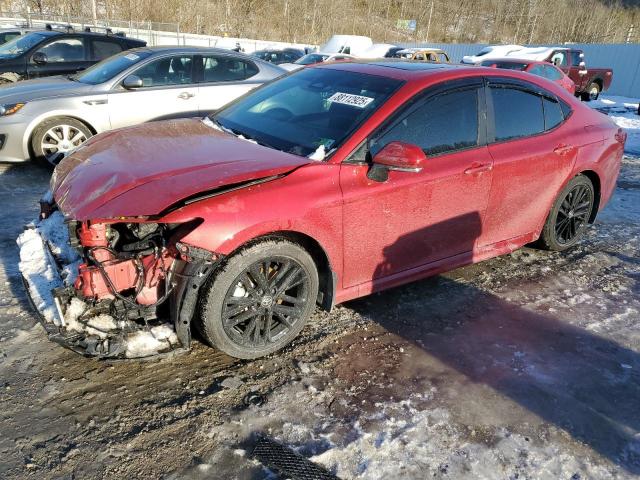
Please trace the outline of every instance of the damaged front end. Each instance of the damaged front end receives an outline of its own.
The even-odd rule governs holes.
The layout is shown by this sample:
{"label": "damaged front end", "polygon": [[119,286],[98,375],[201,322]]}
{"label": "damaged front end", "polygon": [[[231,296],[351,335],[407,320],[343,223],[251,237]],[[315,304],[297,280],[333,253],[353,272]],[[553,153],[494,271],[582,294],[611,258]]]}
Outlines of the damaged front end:
{"label": "damaged front end", "polygon": [[84,355],[105,358],[140,358],[180,349],[188,349],[190,345],[190,325],[200,288],[220,259],[217,255],[179,242],[201,223],[199,219],[180,224],[155,223],[146,218],[80,222],[67,220],[46,195],[41,203],[41,218],[28,227],[18,239],[20,247],[20,267],[30,299],[51,340]]}

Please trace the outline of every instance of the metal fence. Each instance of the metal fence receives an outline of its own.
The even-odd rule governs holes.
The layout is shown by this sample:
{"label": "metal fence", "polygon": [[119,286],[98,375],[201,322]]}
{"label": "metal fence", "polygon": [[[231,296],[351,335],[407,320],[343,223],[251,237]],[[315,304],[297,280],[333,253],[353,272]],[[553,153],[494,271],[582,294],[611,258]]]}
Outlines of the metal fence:
{"label": "metal fence", "polygon": [[6,12],[0,11],[0,27],[15,26],[26,26],[40,28],[44,28],[46,24],[64,27],[69,26],[81,31],[86,27],[95,27],[110,28],[115,32],[122,32],[131,37],[146,41],[148,46],[159,46],[180,45],[233,48],[239,44],[245,52],[250,53],[260,49],[294,46],[303,49],[316,46],[305,44],[293,44],[285,42],[195,34],[180,31],[179,23],[161,23],[146,21],[128,21],[108,19],[100,19],[95,22],[85,17],[72,17],[64,15],[49,15],[29,14],[25,16],[12,12]]}
{"label": "metal fence", "polygon": [[[613,69],[613,78],[612,83],[607,93],[611,95],[617,95],[637,98],[640,97],[640,43],[626,43],[624,44],[571,44],[570,47],[584,50],[587,67],[600,67]],[[429,43],[407,44],[401,46],[420,46],[440,48],[448,53],[452,62],[460,62],[463,56],[476,54],[488,44],[461,44]],[[534,45],[537,46],[558,46],[556,43],[547,45]]]}
{"label": "metal fence", "polygon": [[[248,53],[264,48],[295,46],[302,48],[314,46],[305,44],[294,44],[273,41],[192,34],[180,31],[179,24],[160,24],[149,22],[136,22],[113,20],[98,20],[98,25],[111,28],[115,31],[123,31],[128,35],[146,41],[148,45],[187,45],[232,48],[238,44]],[[627,43],[625,44],[572,44],[571,47],[582,49],[585,53],[587,66],[613,68],[613,80],[607,94],[640,98],[640,43]],[[0,24],[27,24],[42,26],[46,21],[67,24],[80,29],[92,24],[85,18],[46,15],[40,16],[33,14],[27,17],[9,12],[0,12]],[[448,52],[452,62],[460,62],[463,56],[475,54],[488,44],[405,43],[401,46],[427,46],[440,48]],[[539,46],[558,46],[556,45],[535,45]]]}

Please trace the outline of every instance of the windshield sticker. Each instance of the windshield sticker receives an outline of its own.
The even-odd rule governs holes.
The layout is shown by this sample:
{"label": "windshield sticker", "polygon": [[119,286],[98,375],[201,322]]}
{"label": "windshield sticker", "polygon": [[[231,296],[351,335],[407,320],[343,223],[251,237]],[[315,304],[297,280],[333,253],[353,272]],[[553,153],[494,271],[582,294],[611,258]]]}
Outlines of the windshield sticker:
{"label": "windshield sticker", "polygon": [[329,103],[330,102],[342,104],[356,107],[360,108],[364,108],[368,106],[374,99],[374,98],[363,96],[345,93],[337,92],[328,99]]}
{"label": "windshield sticker", "polygon": [[132,61],[137,61],[139,58],[140,57],[132,53],[129,54],[125,55],[125,58]]}

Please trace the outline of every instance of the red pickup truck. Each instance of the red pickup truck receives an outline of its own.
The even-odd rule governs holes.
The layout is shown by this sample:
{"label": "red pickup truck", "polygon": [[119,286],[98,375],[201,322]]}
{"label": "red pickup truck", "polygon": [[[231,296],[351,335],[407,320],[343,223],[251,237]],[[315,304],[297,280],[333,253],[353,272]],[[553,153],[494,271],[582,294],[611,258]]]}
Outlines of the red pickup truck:
{"label": "red pickup truck", "polygon": [[578,49],[564,48],[553,48],[545,60],[556,65],[568,75],[574,82],[576,86],[576,96],[580,96],[583,101],[596,100],[601,92],[607,90],[611,84],[613,73],[612,69],[602,68],[588,68],[585,63],[583,51]]}

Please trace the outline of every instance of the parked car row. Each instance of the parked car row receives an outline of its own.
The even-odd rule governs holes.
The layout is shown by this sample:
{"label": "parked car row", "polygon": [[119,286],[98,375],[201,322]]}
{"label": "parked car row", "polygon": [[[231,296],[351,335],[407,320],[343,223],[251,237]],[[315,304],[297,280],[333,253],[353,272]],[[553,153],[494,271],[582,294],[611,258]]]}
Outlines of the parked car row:
{"label": "parked car row", "polygon": [[285,71],[269,63],[236,52],[212,48],[184,47],[143,47],[122,52],[73,75],[22,81],[16,84],[0,88],[0,142],[0,158],[5,161],[21,162],[31,157],[55,164],[64,155],[97,133],[153,120],[193,116],[204,116],[265,82],[282,75]]}
{"label": "parked car row", "polygon": [[492,60],[497,60],[509,57],[526,60],[541,61],[554,64],[566,74],[576,85],[576,93],[583,101],[596,100],[601,92],[608,89],[612,81],[613,71],[608,68],[601,68],[587,67],[583,50],[567,47],[533,47],[529,48],[517,45],[486,46],[476,56],[464,56],[461,63],[478,64]]}

